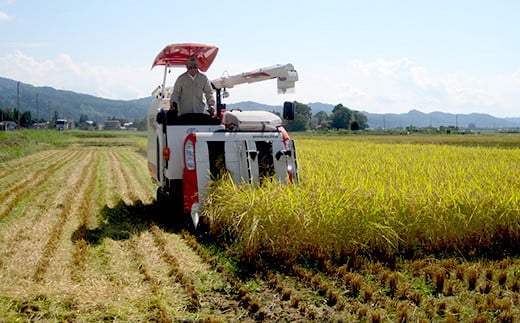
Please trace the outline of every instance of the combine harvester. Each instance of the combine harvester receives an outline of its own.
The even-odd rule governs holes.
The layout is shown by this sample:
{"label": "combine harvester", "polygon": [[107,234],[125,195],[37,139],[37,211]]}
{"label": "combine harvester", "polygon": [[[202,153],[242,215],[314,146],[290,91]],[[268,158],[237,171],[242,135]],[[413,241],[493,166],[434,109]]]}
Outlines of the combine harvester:
{"label": "combine harvester", "polygon": [[[168,204],[168,221],[176,223],[186,223],[196,229],[209,226],[208,220],[198,214],[207,194],[210,183],[225,172],[229,173],[236,183],[258,183],[262,177],[273,177],[282,182],[298,182],[298,172],[295,145],[282,125],[282,119],[276,114],[265,111],[247,111],[235,110],[227,111],[222,99],[229,96],[228,89],[240,84],[276,79],[279,94],[293,88],[299,77],[291,64],[272,66],[241,74],[223,77],[211,81],[216,94],[216,111],[212,114],[184,114],[178,117],[169,111],[170,102],[173,86],[166,86],[168,72],[173,67],[184,67],[188,57],[197,57],[200,71],[207,72],[217,54],[219,48],[209,45],[188,43],[167,45],[157,56],[151,67],[164,66],[163,83],[152,92],[153,99],[148,111],[148,167],[153,180],[159,185],[157,192],[157,202]],[[289,120],[294,119],[294,106],[292,102],[283,102],[283,118]]]}

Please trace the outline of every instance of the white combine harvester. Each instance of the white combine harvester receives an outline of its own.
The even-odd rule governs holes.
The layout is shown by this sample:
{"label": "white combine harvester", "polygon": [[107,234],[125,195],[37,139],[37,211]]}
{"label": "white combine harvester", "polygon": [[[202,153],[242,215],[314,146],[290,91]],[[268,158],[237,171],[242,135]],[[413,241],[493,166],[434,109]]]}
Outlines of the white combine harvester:
{"label": "white combine harvester", "polygon": [[[262,177],[273,177],[282,182],[298,182],[298,171],[295,146],[293,141],[283,127],[281,118],[276,114],[265,111],[256,111],[226,110],[226,105],[222,103],[222,98],[229,95],[226,90],[240,84],[257,82],[276,78],[278,90],[281,94],[292,88],[299,77],[291,64],[271,66],[246,73],[219,78],[211,81],[216,93],[217,108],[215,114],[184,114],[178,117],[168,111],[172,86],[166,86],[168,70],[173,67],[184,67],[188,57],[195,56],[199,62],[199,69],[204,72],[210,67],[218,52],[218,48],[210,45],[187,43],[167,45],[156,57],[151,67],[164,66],[163,83],[152,92],[153,99],[148,111],[148,168],[153,179],[159,186],[156,199],[161,203],[167,202],[169,221],[192,224],[194,228],[208,223],[200,218],[199,211],[207,195],[209,183],[220,176],[224,172],[228,172],[236,183],[258,183]],[[294,116],[294,107],[292,102],[285,102],[283,106],[283,119],[292,120]]]}

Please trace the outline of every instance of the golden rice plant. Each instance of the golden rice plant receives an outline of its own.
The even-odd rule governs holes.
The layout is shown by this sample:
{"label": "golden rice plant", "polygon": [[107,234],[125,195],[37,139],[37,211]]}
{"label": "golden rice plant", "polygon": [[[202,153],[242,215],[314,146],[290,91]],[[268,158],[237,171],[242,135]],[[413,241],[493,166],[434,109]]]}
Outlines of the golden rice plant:
{"label": "golden rice plant", "polygon": [[389,262],[397,256],[418,257],[428,254],[463,254],[467,256],[498,255],[516,250],[520,236],[520,149],[483,146],[464,147],[433,144],[394,144],[345,139],[301,138],[297,143],[301,183],[297,185],[284,185],[274,181],[264,181],[260,187],[235,184],[227,177],[214,185],[204,211],[212,220],[212,233],[218,241],[234,251],[245,262],[258,264],[267,263],[284,266],[300,262],[322,262],[328,260],[341,264],[360,255]]}

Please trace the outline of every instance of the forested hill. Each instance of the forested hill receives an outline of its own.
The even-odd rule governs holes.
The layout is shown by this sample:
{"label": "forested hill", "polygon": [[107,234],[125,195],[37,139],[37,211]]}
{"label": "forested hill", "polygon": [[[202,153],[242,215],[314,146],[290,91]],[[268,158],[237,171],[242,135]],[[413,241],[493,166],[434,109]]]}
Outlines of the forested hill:
{"label": "forested hill", "polygon": [[[113,100],[101,98],[95,96],[77,93],[71,91],[59,90],[49,87],[37,87],[21,82],[19,84],[19,91],[17,81],[0,77],[0,109],[9,109],[13,110],[18,109],[23,113],[30,110],[33,119],[42,118],[47,120],[51,119],[56,111],[59,118],[64,118],[78,121],[81,115],[86,115],[91,120],[98,122],[102,122],[112,117],[119,118],[125,118],[129,120],[141,120],[145,117],[147,108],[150,101],[150,97],[133,100]],[[18,96],[19,92],[19,101],[17,100]]]}

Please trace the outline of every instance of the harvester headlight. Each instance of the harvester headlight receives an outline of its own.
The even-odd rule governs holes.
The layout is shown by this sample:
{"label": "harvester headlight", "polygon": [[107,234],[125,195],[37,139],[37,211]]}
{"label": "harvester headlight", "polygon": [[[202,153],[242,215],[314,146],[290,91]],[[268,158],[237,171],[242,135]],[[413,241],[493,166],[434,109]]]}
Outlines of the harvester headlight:
{"label": "harvester headlight", "polygon": [[193,141],[189,140],[187,140],[185,144],[184,150],[185,158],[185,165],[188,170],[194,170],[195,168],[195,156],[194,145]]}

